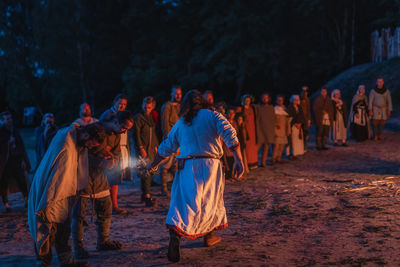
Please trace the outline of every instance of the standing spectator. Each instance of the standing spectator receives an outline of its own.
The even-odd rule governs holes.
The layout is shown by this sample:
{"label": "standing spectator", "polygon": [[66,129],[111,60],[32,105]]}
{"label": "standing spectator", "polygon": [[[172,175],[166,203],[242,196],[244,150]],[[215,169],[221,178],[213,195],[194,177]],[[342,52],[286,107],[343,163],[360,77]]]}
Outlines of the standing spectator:
{"label": "standing spectator", "polygon": [[316,140],[317,150],[327,150],[326,144],[329,134],[329,130],[331,126],[333,119],[334,114],[332,102],[328,96],[327,88],[322,88],[320,96],[317,97],[313,104],[313,110],[315,118],[315,122],[317,130],[316,136]]}
{"label": "standing spectator", "polygon": [[245,125],[248,136],[248,140],[246,142],[247,164],[248,163],[249,170],[257,168],[258,164],[258,158],[257,135],[256,137],[257,127],[256,120],[257,116],[255,108],[252,104],[253,97],[247,94],[242,97],[242,101],[243,111],[245,118]]}
{"label": "standing spectator", "polygon": [[390,117],[392,109],[392,101],[390,91],[385,87],[383,78],[378,78],[376,83],[376,87],[371,90],[369,97],[369,114],[372,119],[373,130],[374,136],[374,140],[381,140],[383,135],[384,127],[386,120]]}
{"label": "standing spectator", "polygon": [[2,197],[2,200],[7,212],[12,212],[8,202],[8,192],[22,192],[25,202],[25,206],[27,205],[28,195],[28,190],[26,181],[27,177],[27,172],[29,172],[31,167],[25,148],[23,141],[18,131],[15,129],[12,116],[10,112],[7,111],[0,113],[0,180],[0,193]]}
{"label": "standing spectator", "polygon": [[292,159],[300,155],[304,155],[304,141],[303,126],[306,122],[302,109],[300,105],[300,99],[299,95],[292,95],[290,100],[290,104],[288,108],[288,113],[291,118],[291,123],[290,121],[291,129],[290,127],[291,132],[289,137],[291,152],[291,157]]}
{"label": "standing spectator", "polygon": [[238,138],[243,159],[244,172],[247,174],[249,173],[249,169],[247,161],[247,159],[246,144],[249,138],[245,123],[245,117],[243,113],[237,113],[235,117],[235,121],[237,126],[237,138]]}
{"label": "standing spectator", "polygon": [[80,125],[81,126],[85,126],[94,123],[98,121],[99,120],[93,117],[92,118],[91,108],[89,104],[87,103],[83,103],[80,107],[80,117],[73,122],[76,123]]}
{"label": "standing spectator", "polygon": [[161,127],[160,126],[160,119],[159,114],[156,109],[156,107],[157,103],[155,99],[153,97],[152,109],[151,114],[156,124],[157,128]]}
{"label": "standing spectator", "polygon": [[[162,116],[161,124],[163,139],[167,138],[170,131],[175,124],[179,120],[180,104],[182,97],[182,90],[180,86],[177,85],[172,87],[171,94],[171,100],[164,104],[161,109],[161,118]],[[167,183],[173,180],[177,167],[176,157],[178,152],[170,155],[170,157],[165,161],[161,167],[161,174],[162,184],[161,193],[166,196],[170,198],[170,194],[168,190]]]}
{"label": "standing spectator", "polygon": [[285,147],[288,143],[288,139],[290,132],[290,122],[289,115],[286,108],[284,104],[284,96],[277,96],[277,105],[273,108],[276,116],[275,137],[275,142],[273,154],[273,164],[282,162],[281,159],[282,153]]}
{"label": "standing spectator", "polygon": [[311,108],[309,96],[309,88],[308,86],[304,86],[303,85],[302,90],[300,97],[300,105],[303,111],[304,116],[306,121],[303,126],[303,130],[304,138],[303,137],[304,145],[304,152],[307,152],[307,142],[309,139],[309,129],[311,125]]}
{"label": "standing spectator", "polygon": [[368,99],[365,93],[365,86],[361,84],[358,88],[357,92],[354,96],[352,100],[352,104],[350,110],[350,129],[352,138],[359,142],[369,139],[370,133],[369,125],[368,104]]}
{"label": "standing spectator", "polygon": [[[135,118],[135,129],[134,133],[135,147],[138,155],[143,158],[147,162],[152,162],[157,152],[157,148],[159,144],[156,131],[156,124],[151,114],[153,107],[153,97],[149,96],[144,98],[142,105],[143,112],[136,115]],[[139,175],[141,182],[141,187],[142,193],[141,200],[145,202],[146,206],[150,207],[155,205],[157,199],[151,198],[150,191],[151,184],[153,180],[153,175],[146,173]]]}
{"label": "standing spectator", "polygon": [[39,165],[42,159],[49,146],[51,141],[57,132],[59,128],[55,125],[55,121],[54,116],[52,113],[46,113],[43,117],[42,121],[40,126],[35,129],[36,143],[36,148],[35,146],[36,154],[36,166],[35,170]]}
{"label": "standing spectator", "polygon": [[226,102],[222,101],[221,101],[215,104],[215,110],[225,116],[226,114],[227,105]]}
{"label": "standing spectator", "polygon": [[[117,214],[126,214],[126,210],[119,207],[117,197],[118,199],[118,185],[122,183],[122,180],[131,180],[131,155],[130,144],[129,140],[128,131],[121,134],[120,143],[121,154],[120,165],[120,172],[113,176],[114,179],[110,179],[111,191],[111,195],[113,207],[113,212]],[[127,96],[123,94],[118,94],[115,98],[113,102],[113,106],[107,110],[100,116],[100,120],[105,121],[109,121],[115,118],[117,112],[121,111],[125,111],[127,104]]]}
{"label": "standing spectator", "polygon": [[203,95],[206,105],[207,108],[211,110],[216,110],[216,108],[214,104],[214,99],[213,92],[210,90],[206,90],[208,91],[205,91]]}
{"label": "standing spectator", "polygon": [[257,141],[260,146],[262,146],[262,154],[260,166],[265,167],[269,148],[269,146],[275,144],[275,129],[276,119],[273,105],[270,104],[270,96],[267,92],[261,95],[261,104],[256,106],[258,116],[256,117],[257,121]]}
{"label": "standing spectator", "polygon": [[[226,179],[233,179],[233,168],[234,156],[232,152],[224,142],[222,142],[223,144],[223,149],[224,153],[223,156],[223,160],[225,175]],[[236,113],[234,108],[229,108],[226,117],[228,121],[233,127],[236,131],[238,133],[238,129],[237,124],[235,120]]]}
{"label": "standing spectator", "polygon": [[341,93],[339,89],[336,89],[331,93],[331,97],[333,106],[334,113],[332,127],[332,138],[334,142],[334,146],[339,146],[338,141],[341,140],[342,142],[342,146],[348,146],[346,142],[347,138],[347,128],[348,112],[346,103],[341,99]]}

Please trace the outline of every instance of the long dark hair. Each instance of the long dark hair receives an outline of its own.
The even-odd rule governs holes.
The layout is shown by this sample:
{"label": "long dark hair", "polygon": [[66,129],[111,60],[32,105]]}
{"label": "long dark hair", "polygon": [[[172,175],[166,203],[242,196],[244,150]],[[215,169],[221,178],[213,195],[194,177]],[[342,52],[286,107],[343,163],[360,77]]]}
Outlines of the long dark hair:
{"label": "long dark hair", "polygon": [[186,93],[181,104],[181,108],[179,114],[179,116],[183,116],[186,124],[191,125],[193,119],[197,114],[199,110],[205,108],[206,104],[205,105],[205,101],[201,92],[197,90],[190,90],[190,91]]}

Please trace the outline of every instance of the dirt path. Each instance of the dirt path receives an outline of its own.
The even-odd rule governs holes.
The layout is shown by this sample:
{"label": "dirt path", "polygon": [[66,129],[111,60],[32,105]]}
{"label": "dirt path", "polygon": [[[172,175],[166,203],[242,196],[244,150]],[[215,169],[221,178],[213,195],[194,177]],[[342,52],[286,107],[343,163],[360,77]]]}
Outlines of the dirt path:
{"label": "dirt path", "polygon": [[[202,239],[192,240],[183,239],[181,265],[186,266],[377,266],[400,266],[400,178],[399,174],[400,162],[399,146],[400,136],[396,130],[387,133],[386,140],[378,142],[350,143],[350,147],[336,147],[324,152],[318,152],[313,149],[304,156],[292,162],[255,170],[244,181],[226,183],[225,198],[228,215],[229,227],[219,232],[223,239],[223,243],[211,248],[202,248]],[[120,192],[120,205],[128,209],[129,213],[123,217],[113,217],[112,226],[112,238],[124,242],[123,251],[99,253],[95,250],[96,242],[95,224],[90,223],[85,235],[87,247],[93,256],[89,259],[91,266],[157,266],[170,265],[165,256],[168,243],[168,232],[164,225],[168,204],[167,198],[160,198],[160,206],[156,209],[145,208],[139,202],[140,194],[136,186],[123,185]],[[26,212],[23,208],[22,199],[19,195],[12,195],[11,205],[18,208],[11,214],[0,214],[0,266],[29,266],[34,264],[34,254],[32,242],[27,225]],[[159,187],[153,187],[154,194],[158,195]]]}

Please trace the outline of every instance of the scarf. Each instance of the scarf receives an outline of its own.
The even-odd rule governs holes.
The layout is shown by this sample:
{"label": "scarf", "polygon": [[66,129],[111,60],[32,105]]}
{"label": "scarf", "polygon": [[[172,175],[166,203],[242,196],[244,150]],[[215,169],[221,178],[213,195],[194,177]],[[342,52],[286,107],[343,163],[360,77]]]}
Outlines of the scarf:
{"label": "scarf", "polygon": [[341,92],[337,89],[336,88],[333,92],[332,90],[331,97],[332,101],[333,101],[337,104],[341,106],[342,104],[343,106],[343,102],[340,98],[336,98],[335,96],[337,92]]}
{"label": "scarf", "polygon": [[274,107],[275,114],[277,115],[281,115],[288,116],[288,114],[285,107],[284,106],[282,107],[277,105],[277,106]]}
{"label": "scarf", "polygon": [[374,90],[378,93],[380,94],[384,94],[387,90],[388,89],[384,86],[380,89],[376,86]]}

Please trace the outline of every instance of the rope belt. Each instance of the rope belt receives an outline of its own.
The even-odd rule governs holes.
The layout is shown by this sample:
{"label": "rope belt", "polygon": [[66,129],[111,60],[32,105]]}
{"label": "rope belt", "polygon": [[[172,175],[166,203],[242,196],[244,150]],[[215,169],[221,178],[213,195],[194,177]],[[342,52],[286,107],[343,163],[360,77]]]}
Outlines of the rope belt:
{"label": "rope belt", "polygon": [[220,159],[220,157],[208,155],[199,155],[197,156],[189,156],[185,158],[178,158],[176,159],[183,160],[199,159],[208,159],[206,158],[215,159]]}
{"label": "rope belt", "polygon": [[110,195],[110,191],[109,190],[105,190],[98,193],[92,194],[81,194],[81,197],[86,198],[90,198],[95,199],[102,198],[106,197]]}

